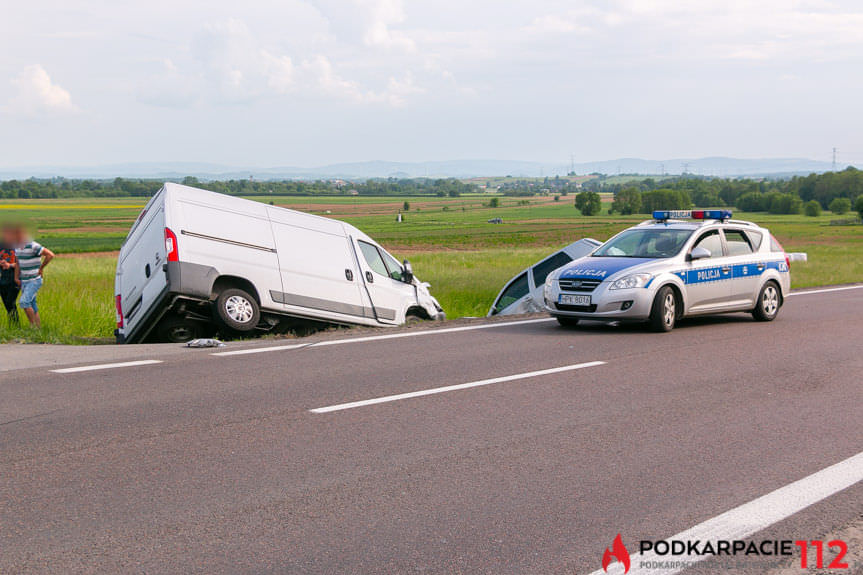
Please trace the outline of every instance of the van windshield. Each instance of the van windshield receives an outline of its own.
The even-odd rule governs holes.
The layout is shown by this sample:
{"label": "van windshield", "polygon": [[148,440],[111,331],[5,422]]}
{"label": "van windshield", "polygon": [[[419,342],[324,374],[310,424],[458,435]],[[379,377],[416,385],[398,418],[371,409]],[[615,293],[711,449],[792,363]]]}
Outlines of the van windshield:
{"label": "van windshield", "polygon": [[624,231],[607,242],[592,254],[592,257],[620,257],[643,258],[666,258],[677,255],[693,232],[691,229],[652,228],[654,229],[632,229]]}

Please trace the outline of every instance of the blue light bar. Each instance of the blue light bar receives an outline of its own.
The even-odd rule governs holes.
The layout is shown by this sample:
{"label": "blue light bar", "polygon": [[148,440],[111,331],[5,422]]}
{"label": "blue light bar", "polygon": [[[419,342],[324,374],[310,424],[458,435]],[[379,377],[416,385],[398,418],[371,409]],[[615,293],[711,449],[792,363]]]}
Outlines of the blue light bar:
{"label": "blue light bar", "polygon": [[691,217],[691,211],[687,210],[673,210],[669,211],[668,210],[664,211],[653,211],[653,218],[656,220],[662,221],[670,219],[688,218]]}
{"label": "blue light bar", "polygon": [[653,212],[653,218],[658,221],[665,221],[671,219],[677,219],[688,218],[700,220],[714,219],[719,220],[724,220],[732,218],[732,212],[729,210],[676,210],[659,210]]}

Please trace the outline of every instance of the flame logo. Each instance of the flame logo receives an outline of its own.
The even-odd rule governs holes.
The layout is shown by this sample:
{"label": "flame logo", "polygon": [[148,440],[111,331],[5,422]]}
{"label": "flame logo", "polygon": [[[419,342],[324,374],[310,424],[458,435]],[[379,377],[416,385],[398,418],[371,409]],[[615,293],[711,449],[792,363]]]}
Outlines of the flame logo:
{"label": "flame logo", "polygon": [[618,533],[613,542],[611,551],[606,547],[602,560],[602,569],[607,572],[609,566],[614,558],[624,566],[624,575],[630,570],[630,556],[623,543],[620,533]]}

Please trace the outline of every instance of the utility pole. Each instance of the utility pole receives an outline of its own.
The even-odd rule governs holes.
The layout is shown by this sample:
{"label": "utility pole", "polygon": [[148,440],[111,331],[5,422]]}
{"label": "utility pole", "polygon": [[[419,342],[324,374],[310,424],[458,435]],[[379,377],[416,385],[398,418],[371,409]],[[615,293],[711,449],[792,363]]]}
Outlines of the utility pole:
{"label": "utility pole", "polygon": [[837,165],[837,158],[836,160],[837,152],[837,148],[833,146],[832,151],[832,171],[836,173]]}
{"label": "utility pole", "polygon": [[574,155],[572,152],[570,155],[570,174],[575,174],[574,165]]}

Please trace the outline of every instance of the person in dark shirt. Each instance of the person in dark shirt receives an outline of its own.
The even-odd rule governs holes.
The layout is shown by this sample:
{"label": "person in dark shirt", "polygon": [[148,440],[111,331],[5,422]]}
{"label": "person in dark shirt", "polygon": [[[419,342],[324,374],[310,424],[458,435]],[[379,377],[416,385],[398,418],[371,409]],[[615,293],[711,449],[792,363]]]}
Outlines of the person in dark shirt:
{"label": "person in dark shirt", "polygon": [[2,231],[2,238],[0,238],[0,297],[6,310],[10,324],[12,323],[17,324],[19,319],[16,302],[20,289],[19,285],[15,282],[15,268],[17,264],[17,259],[15,254],[14,239],[14,230],[9,227],[4,227]]}

